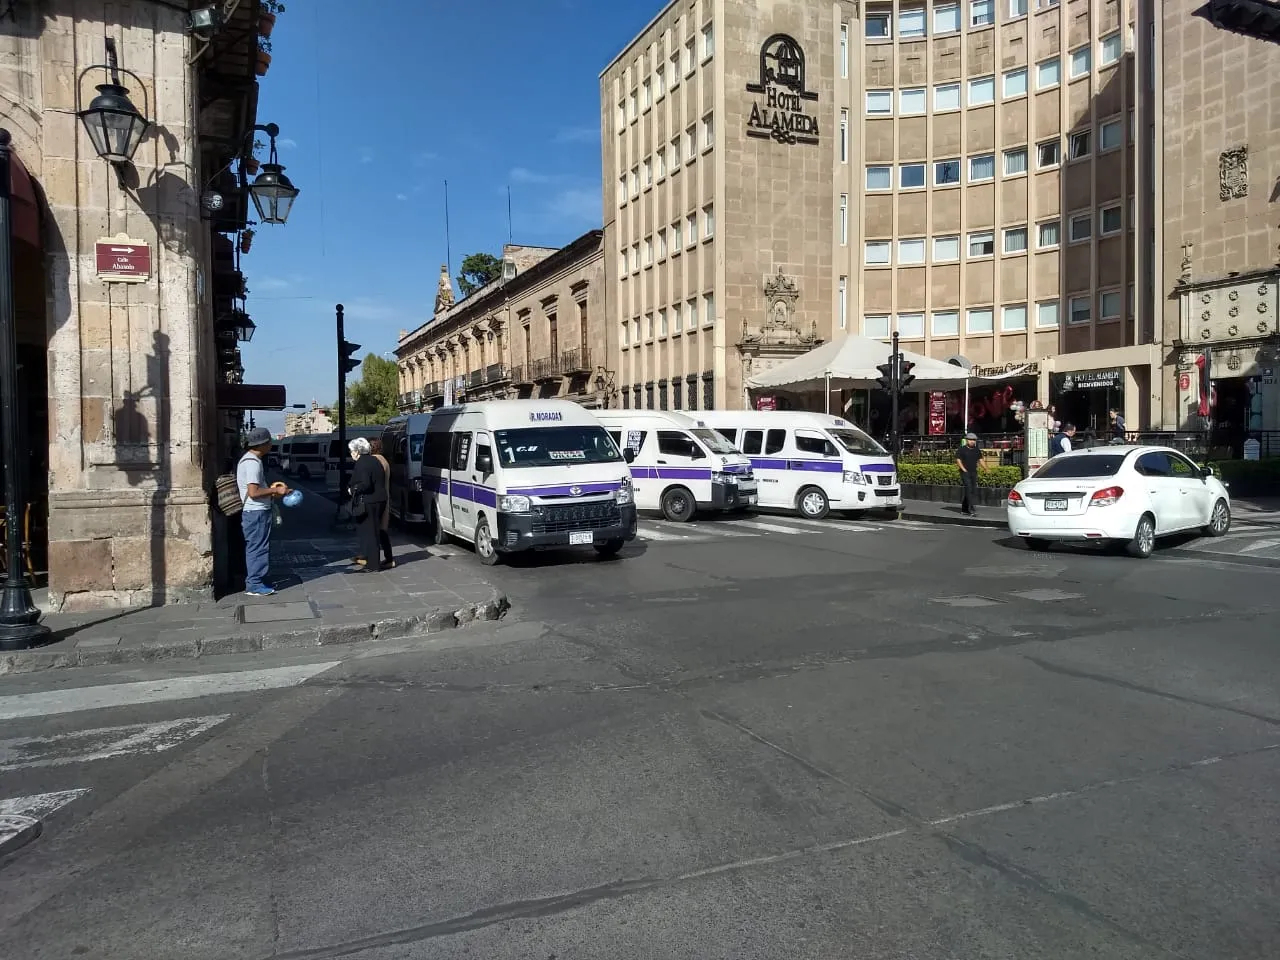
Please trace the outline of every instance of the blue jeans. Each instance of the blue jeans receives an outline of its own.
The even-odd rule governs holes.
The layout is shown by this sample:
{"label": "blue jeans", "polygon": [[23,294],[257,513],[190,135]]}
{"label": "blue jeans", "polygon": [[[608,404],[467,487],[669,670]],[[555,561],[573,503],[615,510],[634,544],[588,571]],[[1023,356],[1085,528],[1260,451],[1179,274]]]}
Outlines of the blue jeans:
{"label": "blue jeans", "polygon": [[269,570],[269,547],[272,524],[272,510],[246,511],[242,511],[242,526],[245,542],[246,572],[246,591],[262,590],[267,588],[266,578]]}

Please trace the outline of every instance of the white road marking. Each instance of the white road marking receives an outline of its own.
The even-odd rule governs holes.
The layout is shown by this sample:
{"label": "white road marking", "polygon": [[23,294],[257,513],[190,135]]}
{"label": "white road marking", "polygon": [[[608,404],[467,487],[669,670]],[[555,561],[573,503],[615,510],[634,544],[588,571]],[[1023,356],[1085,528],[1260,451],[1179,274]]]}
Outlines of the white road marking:
{"label": "white road marking", "polygon": [[[735,520],[724,522],[736,528],[740,527],[769,532],[793,535],[805,532],[797,528],[764,522],[759,520]],[[702,529],[711,529],[707,527]]]}
{"label": "white road marking", "polygon": [[1267,539],[1256,541],[1240,549],[1239,553],[1251,553],[1280,546],[1280,539]]}
{"label": "white road marking", "polygon": [[297,685],[338,665],[340,660],[251,671],[178,677],[161,680],[107,685],[0,697],[0,720],[53,715],[112,707],[197,698],[225,694],[283,688]]}
{"label": "white road marking", "polygon": [[643,540],[664,541],[691,541],[691,537],[662,532],[651,527],[641,527],[637,535],[639,539]]}
{"label": "white road marking", "polygon": [[828,531],[870,532],[884,529],[883,527],[859,521],[850,521],[833,518],[822,520],[789,516],[781,521],[790,524],[796,524]]}
{"label": "white road marking", "polygon": [[109,759],[130,755],[149,754],[163,752],[224,722],[230,715],[188,718],[154,723],[101,728],[47,736],[0,740],[0,771],[55,766]]}
{"label": "white road marking", "polygon": [[80,788],[71,790],[6,799],[0,799],[0,816],[24,816],[38,819],[49,815],[65,805],[90,792],[88,788]]}

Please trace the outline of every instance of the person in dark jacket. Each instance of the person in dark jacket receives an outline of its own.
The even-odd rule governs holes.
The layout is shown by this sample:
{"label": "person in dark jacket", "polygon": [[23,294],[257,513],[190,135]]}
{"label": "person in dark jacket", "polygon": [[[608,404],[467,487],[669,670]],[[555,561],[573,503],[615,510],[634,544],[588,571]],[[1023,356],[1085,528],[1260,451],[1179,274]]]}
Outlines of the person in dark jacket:
{"label": "person in dark jacket", "polygon": [[[383,513],[387,504],[387,492],[386,475],[380,463],[372,456],[369,441],[364,438],[355,438],[349,442],[348,446],[354,462],[350,484],[354,519],[356,523],[359,556],[372,559],[379,555],[379,535]],[[352,572],[370,569],[368,565],[355,564]],[[385,564],[377,569],[387,569]],[[362,515],[356,516],[363,507]],[[361,506],[356,505],[357,500],[361,501]]]}

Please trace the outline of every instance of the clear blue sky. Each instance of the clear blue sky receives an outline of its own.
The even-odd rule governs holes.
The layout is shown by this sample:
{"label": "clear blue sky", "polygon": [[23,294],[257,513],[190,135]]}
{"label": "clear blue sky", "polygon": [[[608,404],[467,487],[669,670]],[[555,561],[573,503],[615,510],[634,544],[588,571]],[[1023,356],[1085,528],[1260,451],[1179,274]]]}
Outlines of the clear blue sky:
{"label": "clear blue sky", "polygon": [[[661,8],[663,0],[498,0],[482,5],[446,0],[380,0],[363,4],[325,0],[292,0],[275,25],[270,73],[261,81],[258,121],[280,125],[279,157],[301,194],[286,226],[258,226],[252,250],[243,260],[257,332],[243,351],[247,382],[286,384],[290,403],[333,402],[337,394],[333,304],[346,305],[347,338],[376,353],[394,350],[398,330],[416,327],[428,318],[446,251],[443,182],[448,181],[452,275],[464,255],[480,250],[497,254],[508,239],[507,186],[512,190],[513,242],[559,247],[601,223],[598,74]],[[265,415],[258,422],[279,430],[280,416]]]}

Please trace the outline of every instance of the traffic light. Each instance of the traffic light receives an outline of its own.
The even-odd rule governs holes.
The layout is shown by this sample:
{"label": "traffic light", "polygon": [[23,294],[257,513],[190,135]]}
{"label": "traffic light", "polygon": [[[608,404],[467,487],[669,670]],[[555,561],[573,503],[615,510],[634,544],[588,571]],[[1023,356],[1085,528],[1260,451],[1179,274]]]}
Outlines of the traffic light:
{"label": "traffic light", "polygon": [[361,361],[352,356],[361,349],[361,345],[344,339],[340,342],[339,355],[340,369],[343,376],[353,371],[360,366]]}
{"label": "traffic light", "polygon": [[882,375],[877,380],[878,386],[883,390],[890,394],[894,394],[893,362],[879,365],[876,367]]}
{"label": "traffic light", "polygon": [[900,359],[898,388],[900,392],[905,392],[915,378],[911,371],[912,371],[916,363]]}

